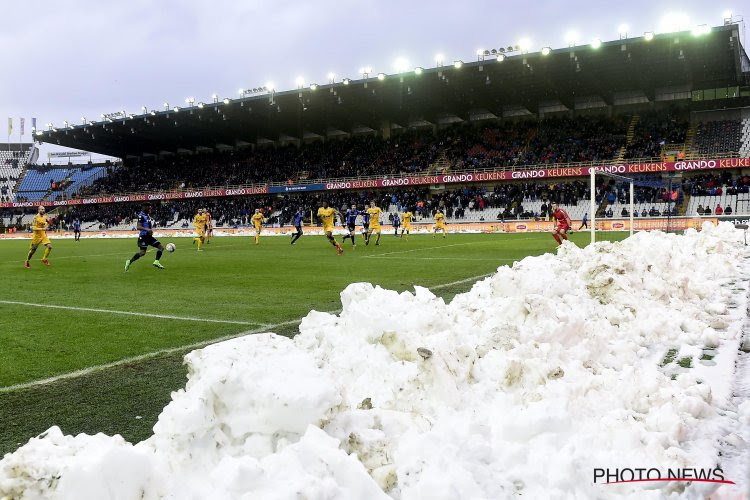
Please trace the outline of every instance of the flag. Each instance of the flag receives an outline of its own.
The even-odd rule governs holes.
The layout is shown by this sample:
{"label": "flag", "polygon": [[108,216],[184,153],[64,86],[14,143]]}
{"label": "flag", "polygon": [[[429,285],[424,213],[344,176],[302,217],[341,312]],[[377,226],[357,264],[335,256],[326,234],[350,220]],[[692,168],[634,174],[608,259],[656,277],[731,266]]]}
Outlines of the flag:
{"label": "flag", "polygon": [[21,117],[20,120],[20,135],[23,136],[25,132],[25,118]]}
{"label": "flag", "polygon": [[36,130],[36,118],[34,117],[32,117],[32,130]]}
{"label": "flag", "polygon": [[13,122],[12,117],[8,117],[8,136],[9,138],[12,133],[13,127]]}

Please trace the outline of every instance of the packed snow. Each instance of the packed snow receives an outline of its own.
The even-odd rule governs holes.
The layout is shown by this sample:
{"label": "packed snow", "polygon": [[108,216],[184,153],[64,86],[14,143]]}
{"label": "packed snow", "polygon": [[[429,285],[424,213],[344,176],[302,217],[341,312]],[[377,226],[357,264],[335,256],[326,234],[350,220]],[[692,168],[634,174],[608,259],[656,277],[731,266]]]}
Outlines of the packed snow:
{"label": "packed snow", "polygon": [[[188,383],[162,412],[149,440],[133,445],[116,436],[64,436],[56,426],[0,460],[0,497],[32,499],[314,499],[603,498],[726,497],[748,492],[747,430],[750,423],[750,402],[734,387],[750,373],[736,373],[746,362],[739,363],[746,320],[750,255],[733,225],[723,224],[680,235],[642,232],[620,243],[601,242],[583,249],[567,243],[557,251],[504,267],[447,303],[423,287],[402,294],[365,283],[354,283],[341,292],[342,312],[338,315],[313,311],[301,322],[299,335],[290,339],[270,333],[241,337],[187,354]],[[673,482],[610,484],[594,483],[595,467],[711,468],[719,466],[734,484]]]}

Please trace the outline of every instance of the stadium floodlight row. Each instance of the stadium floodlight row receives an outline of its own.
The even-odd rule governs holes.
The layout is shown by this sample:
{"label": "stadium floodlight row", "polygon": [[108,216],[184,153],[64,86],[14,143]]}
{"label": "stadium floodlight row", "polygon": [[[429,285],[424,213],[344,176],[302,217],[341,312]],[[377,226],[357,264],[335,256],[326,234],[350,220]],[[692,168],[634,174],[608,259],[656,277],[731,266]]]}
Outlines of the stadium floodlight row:
{"label": "stadium floodlight row", "polygon": [[739,41],[739,29],[737,23],[708,29],[698,36],[689,31],[615,40],[591,46],[574,46],[537,52],[506,52],[500,60],[479,58],[474,62],[456,61],[453,65],[421,68],[393,75],[365,73],[366,78],[309,86],[299,85],[297,89],[279,91],[269,82],[266,91],[243,93],[239,99],[221,99],[215,94],[209,104],[191,99],[184,108],[166,104],[163,111],[144,109],[137,115],[120,111],[106,115],[102,121],[76,125],[35,132],[38,140],[121,158],[239,146],[278,140],[283,137],[298,140],[321,138],[364,130],[378,131],[387,136],[394,129],[420,125],[439,126],[453,122],[541,115],[545,113],[602,109],[635,104],[670,103],[691,100],[691,91],[744,85],[743,62],[748,59]]}

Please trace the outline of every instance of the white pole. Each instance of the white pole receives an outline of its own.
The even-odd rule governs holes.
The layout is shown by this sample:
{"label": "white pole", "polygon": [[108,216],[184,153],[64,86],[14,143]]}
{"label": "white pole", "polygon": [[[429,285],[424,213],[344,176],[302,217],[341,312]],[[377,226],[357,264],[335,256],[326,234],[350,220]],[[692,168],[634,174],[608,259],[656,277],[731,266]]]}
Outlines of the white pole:
{"label": "white pole", "polygon": [[634,182],[631,181],[630,184],[629,194],[630,210],[630,236],[632,236],[634,232]]}
{"label": "white pole", "polygon": [[590,170],[590,207],[589,211],[590,217],[590,226],[591,244],[595,243],[595,230],[596,216],[595,193],[595,168],[591,167]]}

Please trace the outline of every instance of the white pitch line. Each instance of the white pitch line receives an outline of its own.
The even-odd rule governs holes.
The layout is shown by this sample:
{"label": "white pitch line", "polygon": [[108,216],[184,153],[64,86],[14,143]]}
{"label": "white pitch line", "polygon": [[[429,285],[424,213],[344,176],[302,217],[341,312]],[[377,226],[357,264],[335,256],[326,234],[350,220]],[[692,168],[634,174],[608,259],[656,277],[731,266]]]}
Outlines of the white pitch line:
{"label": "white pitch line", "polygon": [[236,333],[217,338],[202,341],[186,345],[163,349],[146,353],[105,364],[97,365],[43,379],[8,386],[0,387],[0,393],[5,393],[28,388],[49,384],[63,380],[76,378],[123,365],[142,361],[156,357],[161,355],[165,355],[187,350],[191,350],[201,348],[211,344],[229,340],[246,335],[266,332],[279,327],[298,323],[303,319],[297,319],[271,325],[265,325],[260,328]]}
{"label": "white pitch line", "polygon": [[408,253],[421,251],[434,250],[451,247],[460,246],[470,245],[480,243],[484,243],[479,241],[475,241],[473,242],[469,242],[453,244],[431,247],[427,247],[405,250],[369,255],[364,256],[364,258],[370,258],[381,257],[389,255]]}
{"label": "white pitch line", "polygon": [[382,258],[388,260],[397,260],[401,259],[406,260],[442,260],[465,261],[493,261],[502,262],[515,261],[519,259],[503,258],[474,258],[452,257],[406,257],[408,256],[400,257],[382,257],[378,255],[372,255],[368,258]]}
{"label": "white pitch line", "polygon": [[93,308],[70,306],[50,304],[41,304],[7,300],[0,300],[0,304],[18,305],[38,308],[38,307],[54,309],[59,309],[99,313],[124,315],[165,319],[200,322],[232,324],[265,326],[266,324],[258,322],[252,322],[236,320],[215,319],[169,315],[117,310]]}
{"label": "white pitch line", "polygon": [[[246,335],[268,332],[276,328],[300,323],[305,317],[269,325],[247,331],[240,332],[213,339],[209,339],[191,344],[158,350],[105,364],[97,365],[43,379],[8,386],[0,387],[0,394],[45,385],[64,380],[76,378],[123,365],[146,360],[162,355],[201,348],[211,344],[229,340]],[[453,286],[464,283],[478,280],[489,276],[494,273],[489,273],[429,287],[432,291]],[[327,311],[331,314],[335,314],[341,311]]]}

